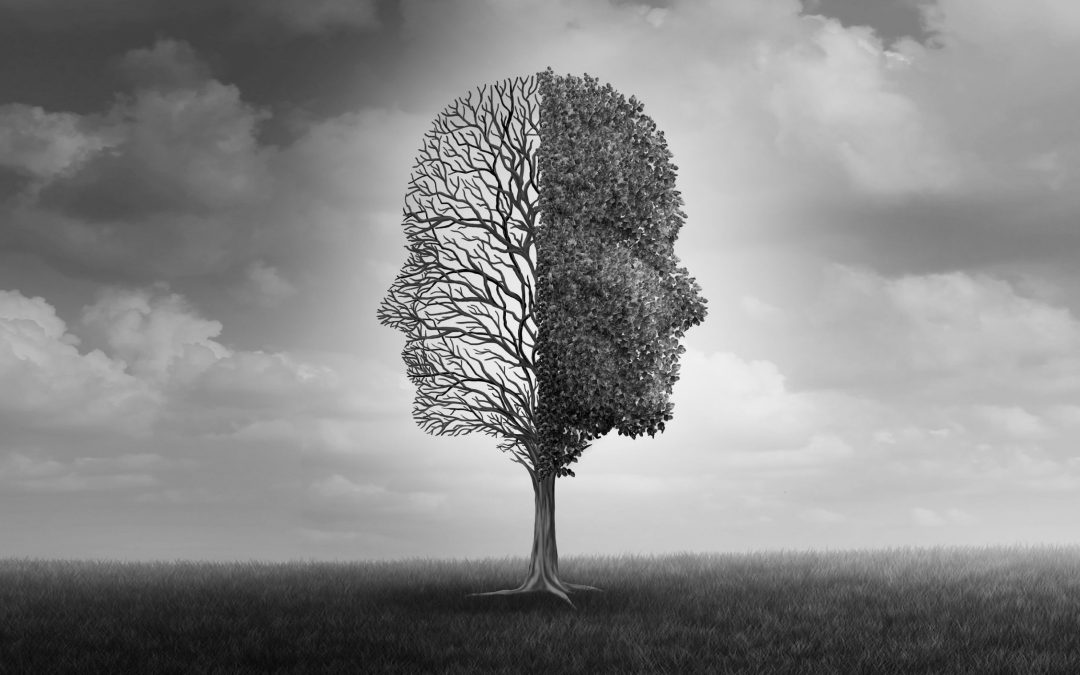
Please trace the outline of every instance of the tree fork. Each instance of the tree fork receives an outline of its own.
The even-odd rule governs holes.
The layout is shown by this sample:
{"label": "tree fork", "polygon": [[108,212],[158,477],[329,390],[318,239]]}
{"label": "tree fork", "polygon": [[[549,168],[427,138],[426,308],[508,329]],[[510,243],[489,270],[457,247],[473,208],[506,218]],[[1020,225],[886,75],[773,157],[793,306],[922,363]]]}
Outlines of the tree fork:
{"label": "tree fork", "polygon": [[553,473],[542,479],[538,479],[535,471],[528,469],[533,488],[535,509],[534,524],[534,535],[529,567],[524,581],[516,588],[489,592],[469,594],[473,596],[507,595],[540,592],[547,592],[555,595],[576,609],[569,597],[570,593],[581,591],[600,591],[601,589],[591,586],[564,582],[560,579],[558,571],[558,558],[555,525],[555,494],[554,489],[556,477]]}

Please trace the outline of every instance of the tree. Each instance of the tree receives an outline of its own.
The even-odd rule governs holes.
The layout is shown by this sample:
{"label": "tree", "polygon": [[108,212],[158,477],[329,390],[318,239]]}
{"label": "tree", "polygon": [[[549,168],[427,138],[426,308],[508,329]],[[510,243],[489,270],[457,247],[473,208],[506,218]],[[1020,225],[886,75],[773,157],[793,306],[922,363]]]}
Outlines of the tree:
{"label": "tree", "polygon": [[406,333],[403,359],[416,390],[413,413],[419,427],[432,434],[453,435],[478,432],[499,438],[499,448],[528,471],[534,492],[535,512],[533,545],[526,579],[519,587],[492,594],[547,591],[569,602],[568,592],[594,589],[560,580],[554,521],[554,479],[575,474],[570,468],[592,441],[615,429],[623,435],[656,434],[672,417],[671,390],[678,377],[679,339],[705,318],[705,302],[695,281],[679,264],[672,248],[685,218],[666,141],[640,103],[589,77],[557,76],[548,71],[479,88],[444,108],[425,137],[409,183],[404,212],[408,257],[378,311],[379,322]]}

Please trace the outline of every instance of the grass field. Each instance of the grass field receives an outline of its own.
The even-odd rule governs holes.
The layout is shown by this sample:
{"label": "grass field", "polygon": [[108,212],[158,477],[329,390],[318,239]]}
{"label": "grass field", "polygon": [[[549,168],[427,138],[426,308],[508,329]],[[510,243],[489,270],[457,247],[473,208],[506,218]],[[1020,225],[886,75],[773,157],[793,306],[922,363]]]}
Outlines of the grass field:
{"label": "grass field", "polygon": [[567,557],[559,563],[564,580],[601,586],[605,592],[574,595],[576,611],[552,596],[468,597],[467,593],[515,586],[525,572],[525,560],[441,561],[416,560],[388,563],[113,563],[0,559],[0,673],[474,673],[1080,673],[1080,548],[997,548],[993,549],[909,549],[863,552],[810,552],[640,557]]}

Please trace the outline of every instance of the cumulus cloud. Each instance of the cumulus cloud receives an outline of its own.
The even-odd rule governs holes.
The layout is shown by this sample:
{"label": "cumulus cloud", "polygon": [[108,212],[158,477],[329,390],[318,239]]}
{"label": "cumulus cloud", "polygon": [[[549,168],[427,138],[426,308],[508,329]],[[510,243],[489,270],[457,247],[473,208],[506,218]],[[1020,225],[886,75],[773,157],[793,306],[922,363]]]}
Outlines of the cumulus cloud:
{"label": "cumulus cloud", "polygon": [[673,392],[676,420],[665,434],[708,440],[709,446],[725,449],[717,455],[724,463],[761,466],[810,465],[844,457],[851,452],[843,441],[828,434],[835,418],[851,413],[859,408],[859,400],[834,392],[808,390],[794,391],[789,388],[786,377],[773,362],[762,360],[747,360],[733,353],[723,352],[708,354],[689,349],[680,360],[680,379]]}
{"label": "cumulus cloud", "polygon": [[411,158],[432,117],[388,109],[369,109],[298,123],[295,140],[282,147],[262,143],[259,133],[271,112],[247,101],[237,86],[218,81],[189,43],[163,38],[150,46],[131,50],[118,59],[118,67],[135,88],[99,114],[55,113],[17,104],[0,107],[0,164],[34,180],[30,186],[15,183],[22,196],[0,208],[10,226],[3,236],[72,271],[118,281],[154,281],[245,268],[247,278],[236,291],[238,299],[269,308],[294,295],[295,287],[278,266],[267,265],[264,258],[320,264],[332,258],[355,268],[356,260],[347,256],[364,236],[390,238],[385,222],[398,223],[401,193],[407,181]]}
{"label": "cumulus cloud", "polygon": [[954,182],[960,168],[933,120],[903,89],[893,72],[909,69],[910,61],[900,53],[887,50],[868,28],[843,28],[837,21],[822,19],[817,27],[806,31],[806,37],[792,46],[761,50],[758,65],[774,83],[768,104],[779,125],[779,140],[781,151],[795,143],[840,165],[856,187],[874,193],[898,193],[945,190]]}
{"label": "cumulus cloud", "polygon": [[[673,431],[681,423],[695,426],[695,433],[724,447],[732,445],[731,427],[740,418],[749,424],[740,437],[755,439],[757,450],[712,452],[708,462],[755,474],[776,469],[798,472],[803,465],[831,476],[837,491],[878,496],[903,493],[913,483],[927,490],[991,493],[1012,490],[1061,490],[1076,483],[1075,424],[1069,403],[1080,394],[1080,321],[1065,308],[1031,296],[1001,278],[971,272],[886,276],[865,269],[831,266],[818,292],[800,306],[782,307],[750,314],[770,332],[768,367],[731,355],[723,358],[726,368],[697,358],[692,351],[684,357],[683,381],[688,388],[677,401]],[[724,380],[743,383],[740,395],[728,396]]]}
{"label": "cumulus cloud", "polygon": [[148,380],[164,382],[174,379],[189,381],[229,354],[229,350],[213,339],[221,334],[221,322],[203,319],[195,314],[184,298],[174,293],[158,293],[144,289],[113,289],[100,292],[97,301],[84,310],[82,320],[87,327],[103,336],[113,355],[122,360],[131,374]]}
{"label": "cumulus cloud", "polygon": [[387,394],[367,391],[367,385],[386,384],[387,372],[375,376],[375,364],[361,359],[340,357],[321,363],[286,353],[229,348],[218,340],[224,327],[220,321],[205,318],[183,296],[161,287],[136,289],[110,288],[99,293],[96,301],[84,309],[81,320],[89,335],[106,345],[109,355],[131,375],[168,393],[166,412],[182,414],[193,430],[203,421],[210,425],[205,430],[218,434],[221,427],[235,429],[260,422],[282,421],[291,425],[296,414],[337,417],[361,413]]}
{"label": "cumulus cloud", "polygon": [[[691,348],[682,358],[681,378],[674,391],[675,416],[661,442],[672,444],[672,452],[691,453],[684,461],[710,476],[738,476],[717,499],[730,501],[734,494],[757,498],[783,490],[798,518],[808,519],[820,485],[829,485],[830,496],[839,503],[873,499],[884,505],[901,498],[916,484],[926,495],[1058,493],[1075,487],[1080,476],[1074,448],[1077,419],[1069,402],[1080,395],[1080,322],[1065,308],[1031,296],[1003,278],[971,272],[889,276],[858,268],[831,266],[815,296],[799,306],[779,306],[745,297],[736,305],[773,335],[763,350],[771,359],[751,359],[729,352],[706,354]],[[966,524],[964,516],[946,511],[933,513],[947,524]],[[922,512],[922,523],[934,519]]]}
{"label": "cumulus cloud", "polygon": [[155,391],[124,370],[123,364],[113,360],[98,349],[83,354],[78,350],[79,338],[68,332],[66,323],[57,316],[53,307],[40,297],[28,298],[17,291],[0,291],[0,378],[5,383],[0,392],[0,415],[6,427],[31,426],[42,428],[84,427],[113,428],[130,432],[145,431],[158,402]]}
{"label": "cumulus cloud", "polygon": [[947,379],[970,390],[995,383],[1028,390],[1063,392],[1080,384],[1076,353],[1080,345],[1080,322],[1068,310],[1022,294],[1008,281],[983,274],[963,272],[885,277],[865,269],[835,265],[828,268],[819,296],[806,306],[788,316],[787,329],[800,336],[799,344],[790,344],[784,360],[789,370],[808,383],[873,388],[877,387],[916,386],[927,381]]}
{"label": "cumulus cloud", "polygon": [[1080,102],[1076,74],[1060,69],[1060,63],[1080,57],[1080,21],[1073,3],[1041,0],[1020,7],[1006,1],[939,0],[920,5],[928,31],[934,36],[935,49],[925,49],[910,43],[905,49],[918,76],[909,83],[924,109],[939,117],[953,142],[969,159],[969,186],[992,198],[994,193],[1045,195],[1050,190],[1061,200],[1078,178],[1072,169],[1080,155],[1080,132],[1073,123],[1071,113]]}
{"label": "cumulus cloud", "polygon": [[406,392],[398,390],[394,371],[363,359],[348,357],[304,359],[282,352],[232,349],[218,341],[223,324],[203,317],[184,297],[161,286],[147,289],[108,288],[99,293],[95,302],[84,308],[79,326],[90,341],[103,347],[80,353],[80,339],[71,333],[50,304],[42,298],[28,298],[16,291],[0,291],[0,371],[8,385],[0,396],[0,413],[51,425],[85,423],[118,424],[140,420],[144,426],[164,416],[179,415],[196,430],[200,419],[235,430],[259,421],[293,423],[293,415],[304,414],[311,420],[347,418],[384,405],[388,395],[406,400]]}
{"label": "cumulus cloud", "polygon": [[173,275],[221,268],[228,260],[244,256],[274,179],[267,166],[274,150],[258,143],[257,132],[268,113],[245,102],[237,88],[210,78],[209,70],[187,43],[163,38],[150,47],[131,50],[119,60],[119,67],[135,85],[133,94],[118,97],[110,108],[98,114],[52,112],[14,103],[0,108],[0,163],[36,178],[2,212],[9,226],[5,234],[19,245],[68,266],[107,275]]}

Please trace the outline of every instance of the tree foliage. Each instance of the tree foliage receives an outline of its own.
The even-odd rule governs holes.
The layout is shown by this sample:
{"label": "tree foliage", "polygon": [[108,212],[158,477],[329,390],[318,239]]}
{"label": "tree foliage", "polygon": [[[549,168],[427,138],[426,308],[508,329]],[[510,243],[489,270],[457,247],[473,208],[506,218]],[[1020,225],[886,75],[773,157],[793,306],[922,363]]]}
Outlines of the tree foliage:
{"label": "tree foliage", "polygon": [[539,199],[542,222],[537,234],[537,319],[538,430],[545,451],[543,472],[574,475],[568,467],[593,440],[615,429],[622,435],[656,434],[672,417],[671,390],[678,377],[679,340],[690,327],[705,320],[705,301],[696,282],[679,263],[673,247],[684,220],[681,194],[675,189],[676,169],[663,136],[635,98],[627,98],[593,78],[557,77],[550,70],[540,75],[540,140],[538,166],[542,178]]}

